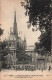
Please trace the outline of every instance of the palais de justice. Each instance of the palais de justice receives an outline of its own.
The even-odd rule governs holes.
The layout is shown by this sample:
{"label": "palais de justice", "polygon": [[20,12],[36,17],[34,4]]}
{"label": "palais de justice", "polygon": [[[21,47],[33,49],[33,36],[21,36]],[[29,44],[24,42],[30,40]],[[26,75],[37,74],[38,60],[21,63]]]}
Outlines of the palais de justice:
{"label": "palais de justice", "polygon": [[40,70],[41,69],[46,69],[47,66],[46,61],[47,61],[45,57],[46,56],[42,56],[37,53],[34,52],[34,49],[32,49],[33,45],[29,46],[27,46],[26,39],[25,35],[24,38],[24,40],[21,39],[21,37],[19,37],[18,32],[18,30],[16,18],[16,10],[14,13],[14,21],[13,28],[10,28],[10,34],[7,40],[8,44],[8,46],[6,47],[8,47],[10,51],[7,56],[7,63],[6,61],[7,65],[7,68],[16,69],[27,69],[25,70],[29,69],[27,70],[31,69],[35,69],[33,70],[38,69]]}

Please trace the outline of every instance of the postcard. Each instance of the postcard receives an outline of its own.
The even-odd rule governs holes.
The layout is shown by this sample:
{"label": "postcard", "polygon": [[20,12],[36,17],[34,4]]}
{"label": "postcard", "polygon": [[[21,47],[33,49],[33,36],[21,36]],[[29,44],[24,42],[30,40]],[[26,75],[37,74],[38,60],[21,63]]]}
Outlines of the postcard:
{"label": "postcard", "polygon": [[52,80],[52,26],[51,28],[52,20],[52,0],[0,0],[0,80]]}

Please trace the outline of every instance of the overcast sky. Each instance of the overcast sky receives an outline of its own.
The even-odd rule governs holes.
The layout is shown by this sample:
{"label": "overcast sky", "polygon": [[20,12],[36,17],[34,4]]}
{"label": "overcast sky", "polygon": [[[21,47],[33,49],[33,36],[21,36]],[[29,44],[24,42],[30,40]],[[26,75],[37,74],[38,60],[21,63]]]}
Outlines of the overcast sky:
{"label": "overcast sky", "polygon": [[7,39],[9,34],[7,33],[10,33],[10,27],[14,28],[13,27],[14,19],[14,11],[16,8],[16,18],[17,22],[18,34],[20,30],[22,32],[23,33],[19,35],[23,38],[25,34],[26,37],[27,43],[27,45],[32,45],[39,40],[38,39],[38,38],[40,34],[40,31],[34,32],[32,32],[32,26],[29,30],[27,27],[27,23],[26,23],[28,20],[28,16],[25,16],[24,12],[25,14],[25,10],[24,7],[21,6],[21,1],[24,1],[22,0],[1,0],[1,21],[0,21],[2,25],[1,26],[3,30],[4,28],[4,33],[2,37],[1,38],[2,40],[5,39],[5,36]]}

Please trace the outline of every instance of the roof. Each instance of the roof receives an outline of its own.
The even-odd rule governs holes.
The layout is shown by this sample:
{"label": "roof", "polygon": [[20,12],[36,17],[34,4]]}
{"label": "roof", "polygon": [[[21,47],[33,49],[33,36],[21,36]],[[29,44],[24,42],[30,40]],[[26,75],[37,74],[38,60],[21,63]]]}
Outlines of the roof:
{"label": "roof", "polygon": [[15,42],[16,39],[15,35],[12,33],[11,33],[8,38],[8,40],[14,40]]}
{"label": "roof", "polygon": [[30,46],[32,45],[28,46],[27,47],[26,52],[33,51],[34,51],[34,45]]}

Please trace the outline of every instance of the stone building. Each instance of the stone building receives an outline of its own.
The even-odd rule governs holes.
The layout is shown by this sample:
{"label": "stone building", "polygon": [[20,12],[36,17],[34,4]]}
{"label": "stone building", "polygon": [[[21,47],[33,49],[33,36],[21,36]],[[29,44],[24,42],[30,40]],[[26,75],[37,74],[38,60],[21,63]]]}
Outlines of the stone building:
{"label": "stone building", "polygon": [[47,68],[47,61],[45,56],[43,56],[40,54],[34,52],[34,46],[28,46],[28,47],[25,52],[27,53],[25,54],[29,54],[27,55],[31,56],[31,61],[29,60],[30,61],[30,65],[34,65],[35,69],[42,70],[46,70]]}
{"label": "stone building", "polygon": [[[19,69],[32,70],[37,70],[35,69],[41,70],[46,69],[46,58],[37,53],[34,52],[34,46],[33,45],[29,46],[28,47],[26,43],[26,39],[25,36],[23,41],[21,38],[20,36],[19,38],[18,32],[16,18],[16,10],[14,13],[14,21],[13,30],[13,32],[11,27],[10,29],[10,34],[7,41],[8,41],[8,48],[10,49],[10,53],[8,53],[7,58],[7,65],[8,69],[10,67],[11,69],[15,68],[13,69]],[[18,59],[18,54],[20,54],[20,53],[24,53],[25,54],[24,58],[26,55],[28,58],[28,63],[23,63],[24,59],[21,63]],[[19,56],[21,59],[21,55]],[[23,50],[22,51],[22,49],[23,49]],[[24,54],[22,54],[22,55],[23,55]],[[27,56],[27,55],[28,55],[29,56]],[[26,59],[27,59],[27,58],[26,57]],[[18,65],[18,63],[19,63],[19,64]]]}
{"label": "stone building", "polygon": [[25,51],[25,53],[31,57],[31,61],[30,59],[29,62],[35,64],[35,57],[34,46],[32,45],[29,46],[28,45]]}
{"label": "stone building", "polygon": [[[26,39],[25,37],[23,41],[21,38],[20,36],[19,38],[18,32],[16,19],[16,10],[14,13],[14,21],[13,30],[13,32],[11,27],[10,29],[10,34],[7,41],[8,41],[8,48],[10,49],[10,53],[7,55],[8,63],[7,61],[8,65],[6,66],[10,67],[9,66],[14,68],[16,64],[17,60],[18,62],[17,55],[18,53],[19,55],[19,51],[20,51],[22,47],[24,52],[26,48]],[[19,50],[19,48],[20,48],[20,49]]]}

